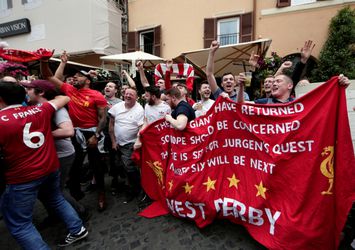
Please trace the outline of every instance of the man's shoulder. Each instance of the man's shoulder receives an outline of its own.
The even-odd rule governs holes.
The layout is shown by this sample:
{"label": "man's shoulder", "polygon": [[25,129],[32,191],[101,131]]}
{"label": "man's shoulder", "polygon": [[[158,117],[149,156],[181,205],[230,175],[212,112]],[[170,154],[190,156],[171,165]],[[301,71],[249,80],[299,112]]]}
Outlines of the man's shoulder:
{"label": "man's shoulder", "polygon": [[60,90],[64,92],[69,91],[73,92],[74,91],[78,92],[77,91],[79,90],[77,89],[73,86],[67,83],[63,82],[61,86],[60,85]]}
{"label": "man's shoulder", "polygon": [[136,102],[136,105],[135,103],[134,108],[140,111],[140,110],[144,110],[144,109],[140,103]]}
{"label": "man's shoulder", "polygon": [[220,87],[217,87],[216,91],[212,93],[213,95],[218,97],[223,91]]}
{"label": "man's shoulder", "polygon": [[187,102],[183,101],[181,101],[176,108],[176,110],[181,111],[185,113],[186,112],[195,113],[195,111]]}
{"label": "man's shoulder", "polygon": [[270,98],[262,98],[254,100],[255,103],[260,104],[265,104],[269,103],[271,103],[269,102],[273,100]]}
{"label": "man's shoulder", "polygon": [[157,105],[158,108],[167,109],[171,109],[169,105],[166,103],[162,101],[162,102]]}

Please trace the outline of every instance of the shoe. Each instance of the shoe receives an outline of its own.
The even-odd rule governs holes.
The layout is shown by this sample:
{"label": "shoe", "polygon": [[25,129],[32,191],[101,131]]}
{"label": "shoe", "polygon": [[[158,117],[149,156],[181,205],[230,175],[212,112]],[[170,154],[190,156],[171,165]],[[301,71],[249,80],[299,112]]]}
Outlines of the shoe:
{"label": "shoe", "polygon": [[144,196],[139,199],[138,202],[141,203],[145,203],[152,202],[151,198],[146,194],[144,194]]}
{"label": "shoe", "polygon": [[115,196],[118,194],[118,179],[117,177],[113,177],[111,183],[111,193],[114,197]]}
{"label": "shoe", "polygon": [[99,194],[98,201],[98,211],[101,212],[105,210],[106,208],[106,203],[105,194],[104,192],[100,192]]}
{"label": "shoe", "polygon": [[144,196],[140,199],[139,199],[137,204],[139,209],[142,209],[146,207],[152,203],[152,199],[150,199],[150,197],[148,195],[144,194]]}
{"label": "shoe", "polygon": [[355,238],[350,245],[352,248],[353,249],[355,249]]}
{"label": "shoe", "polygon": [[131,202],[135,197],[135,195],[131,192],[126,192],[124,201],[122,202],[126,204],[127,203]]}
{"label": "shoe", "polygon": [[70,245],[75,242],[80,240],[88,236],[88,232],[86,228],[82,226],[80,232],[76,234],[71,234],[69,233],[63,241],[58,244],[59,247],[64,247]]}

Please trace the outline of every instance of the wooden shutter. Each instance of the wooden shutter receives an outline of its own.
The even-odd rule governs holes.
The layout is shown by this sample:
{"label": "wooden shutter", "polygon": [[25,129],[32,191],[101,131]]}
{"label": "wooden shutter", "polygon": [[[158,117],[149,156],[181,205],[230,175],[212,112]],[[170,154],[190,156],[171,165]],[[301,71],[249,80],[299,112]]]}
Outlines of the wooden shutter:
{"label": "wooden shutter", "polygon": [[204,21],[204,48],[209,48],[213,40],[216,40],[217,36],[217,22],[216,18],[205,18]]}
{"label": "wooden shutter", "polygon": [[133,52],[137,50],[139,50],[138,35],[138,33],[136,32],[128,32],[128,52]]}
{"label": "wooden shutter", "polygon": [[277,0],[277,6],[275,6],[279,8],[282,7],[286,7],[291,5],[291,0]]}
{"label": "wooden shutter", "polygon": [[160,57],[161,55],[161,25],[160,25],[154,28],[154,51],[153,49],[154,55],[155,55]]}
{"label": "wooden shutter", "polygon": [[9,9],[13,8],[13,5],[12,0],[7,0],[7,8]]}
{"label": "wooden shutter", "polygon": [[248,42],[253,40],[253,13],[247,13],[242,15],[241,14],[240,22],[241,20],[240,29],[240,42]]}

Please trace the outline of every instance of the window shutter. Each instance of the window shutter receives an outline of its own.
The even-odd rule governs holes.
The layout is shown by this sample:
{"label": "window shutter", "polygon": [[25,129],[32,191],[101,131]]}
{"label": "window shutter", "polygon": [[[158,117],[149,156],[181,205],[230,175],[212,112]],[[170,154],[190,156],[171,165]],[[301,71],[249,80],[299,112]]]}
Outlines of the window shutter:
{"label": "window shutter", "polygon": [[205,18],[204,21],[204,48],[209,48],[211,44],[212,41],[216,40],[217,32],[217,20],[214,18]]}
{"label": "window shutter", "polygon": [[277,0],[277,6],[275,6],[279,8],[282,7],[286,7],[291,5],[291,0]]}
{"label": "window shutter", "polygon": [[138,33],[136,32],[128,32],[128,52],[133,52],[137,50],[139,50],[138,37]]}
{"label": "window shutter", "polygon": [[12,0],[7,0],[7,8],[9,9],[13,8],[13,5]]}
{"label": "window shutter", "polygon": [[155,55],[160,57],[161,55],[161,25],[160,25],[154,28],[154,51],[153,49],[154,55]]}
{"label": "window shutter", "polygon": [[240,42],[248,42],[253,40],[253,13],[248,13],[241,15],[241,26],[240,38]]}

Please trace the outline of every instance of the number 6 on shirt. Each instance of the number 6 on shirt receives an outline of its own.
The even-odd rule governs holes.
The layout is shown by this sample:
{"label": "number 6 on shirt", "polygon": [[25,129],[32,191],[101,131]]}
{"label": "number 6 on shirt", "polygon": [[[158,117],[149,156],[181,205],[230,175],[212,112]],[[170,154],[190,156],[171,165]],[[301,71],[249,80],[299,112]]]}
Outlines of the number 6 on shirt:
{"label": "number 6 on shirt", "polygon": [[[30,128],[32,123],[30,122],[31,123],[26,123],[26,124],[23,131],[23,139],[24,143],[27,147],[35,149],[40,147],[44,144],[45,138],[42,132],[30,132]],[[35,143],[32,142],[32,139],[36,138],[37,136],[39,139],[39,141]]]}

